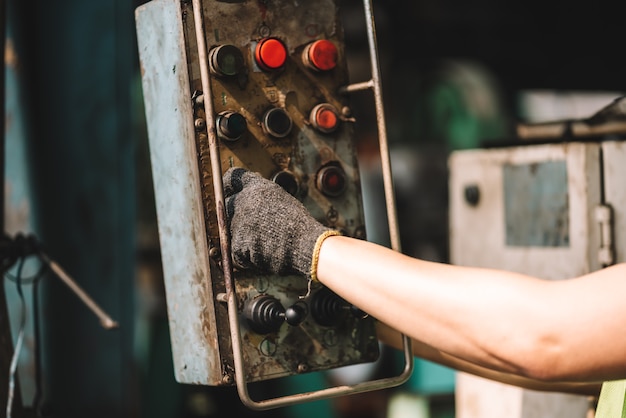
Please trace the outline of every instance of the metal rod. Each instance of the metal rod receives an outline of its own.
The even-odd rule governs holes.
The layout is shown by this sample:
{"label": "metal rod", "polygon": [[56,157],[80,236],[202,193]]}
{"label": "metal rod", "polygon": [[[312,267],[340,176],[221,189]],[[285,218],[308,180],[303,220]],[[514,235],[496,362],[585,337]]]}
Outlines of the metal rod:
{"label": "metal rod", "polygon": [[339,92],[342,94],[350,93],[360,91],[372,89],[374,86],[374,82],[373,80],[369,80],[369,81],[358,83],[351,84],[340,88]]}
{"label": "metal rod", "polygon": [[17,369],[19,357],[23,343],[26,317],[26,304],[21,286],[22,274],[22,270],[24,263],[24,258],[21,258],[18,265],[16,285],[17,285],[17,291],[20,301],[19,331],[13,355],[10,366],[9,379],[9,386],[6,409],[6,418],[12,418],[12,410],[13,402],[16,392]]}
{"label": "metal rod", "polygon": [[399,229],[395,205],[394,188],[389,154],[388,149],[387,133],[382,94],[380,69],[373,12],[372,7],[371,0],[364,0],[364,6],[366,18],[369,49],[374,97],[377,116],[378,132],[383,179],[391,245],[392,249],[401,252],[401,246],[399,234]]}
{"label": "metal rod", "polygon": [[[373,89],[377,119],[380,154],[382,168],[384,189],[391,247],[396,251],[401,252],[401,243],[395,201],[394,185],[391,167],[387,136],[386,122],[384,111],[381,82],[381,77],[374,19],[372,4],[371,0],[363,0],[366,19],[366,24],[370,57],[372,79],[368,82],[355,85],[359,87],[363,84],[371,85]],[[410,338],[403,334],[402,337],[406,368],[405,371],[410,375],[412,373],[413,365],[412,344]]]}
{"label": "metal rod", "polygon": [[249,399],[243,361],[238,313],[230,250],[230,238],[226,227],[227,223],[226,217],[220,154],[215,127],[211,87],[208,66],[208,57],[205,36],[201,0],[193,0],[193,9],[195,32],[198,51],[198,55],[206,118],[205,125],[209,143],[209,149],[217,219],[219,232],[220,246],[228,310],[229,321],[236,385],[241,399]]}
{"label": "metal rod", "polygon": [[62,282],[66,284],[75,295],[98,317],[102,326],[107,330],[116,328],[120,325],[115,321],[104,311],[100,307],[67,273],[63,270],[59,264],[52,260],[45,254],[41,253],[41,258],[61,280]]}

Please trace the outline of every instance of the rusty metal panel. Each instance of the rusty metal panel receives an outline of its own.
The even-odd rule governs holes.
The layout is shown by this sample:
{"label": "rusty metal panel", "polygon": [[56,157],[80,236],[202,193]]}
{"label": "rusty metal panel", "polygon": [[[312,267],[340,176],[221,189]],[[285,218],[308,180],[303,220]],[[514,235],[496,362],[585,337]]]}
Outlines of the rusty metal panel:
{"label": "rusty metal panel", "polygon": [[183,19],[179,0],[155,0],[136,10],[137,31],[151,158],[156,201],[160,241],[176,379],[183,383],[217,384],[221,371],[219,352],[214,328],[215,318],[212,289],[207,283],[210,272],[198,168],[196,161],[196,148],[189,83],[186,52],[183,34]]}
{"label": "rusty metal panel", "polygon": [[[209,133],[219,117],[227,112],[235,112],[246,120],[246,130],[235,140],[218,139],[222,173],[232,166],[245,167],[272,179],[285,174],[295,186],[290,190],[319,221],[350,236],[365,238],[365,225],[352,119],[347,96],[338,92],[348,84],[347,67],[337,4],[332,0],[304,4],[285,0],[262,2],[202,1],[203,33],[209,52],[209,62],[200,63],[193,3],[174,0],[153,0],[137,10],[137,24],[153,173],[176,375],[179,382],[215,385],[232,384],[235,380],[223,273],[221,269],[219,231],[215,207]],[[235,270],[235,289],[241,321],[240,329],[246,381],[251,382],[372,361],[378,357],[379,349],[373,321],[340,300],[341,308],[332,312],[334,322],[321,324],[312,311],[325,304],[314,301],[329,296],[321,285],[313,284],[309,292],[306,279],[298,276],[270,276]],[[298,305],[306,312],[304,320],[297,325],[284,324],[277,330],[260,333],[244,314],[247,307],[269,295],[285,308]],[[309,44],[317,40],[331,41],[337,48],[337,66],[331,71],[316,71],[307,66],[303,54]],[[280,39],[286,47],[287,58],[284,67],[277,71],[263,70],[254,55],[257,44],[267,38]],[[324,167],[340,167],[346,185],[339,196],[322,193],[316,180]],[[208,65],[213,71],[222,64],[216,51],[231,51],[237,65],[235,74],[211,73],[209,93],[203,92],[201,65]],[[323,132],[311,122],[310,112],[321,104],[333,106],[340,122],[336,130]],[[267,110],[280,109],[293,123],[292,129],[283,136],[268,134]]]}

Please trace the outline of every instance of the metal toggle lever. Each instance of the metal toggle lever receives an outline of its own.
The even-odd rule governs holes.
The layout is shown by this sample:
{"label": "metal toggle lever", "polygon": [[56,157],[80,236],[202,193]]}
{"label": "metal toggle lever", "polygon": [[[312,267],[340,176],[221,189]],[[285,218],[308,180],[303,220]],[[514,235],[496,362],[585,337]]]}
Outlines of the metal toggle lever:
{"label": "metal toggle lever", "polygon": [[44,252],[39,254],[40,258],[69,288],[99,319],[102,327],[108,330],[116,328],[119,326],[118,322],[114,321],[107,313],[103,311],[95,301],[70,277],[62,268],[59,264],[49,258]]}

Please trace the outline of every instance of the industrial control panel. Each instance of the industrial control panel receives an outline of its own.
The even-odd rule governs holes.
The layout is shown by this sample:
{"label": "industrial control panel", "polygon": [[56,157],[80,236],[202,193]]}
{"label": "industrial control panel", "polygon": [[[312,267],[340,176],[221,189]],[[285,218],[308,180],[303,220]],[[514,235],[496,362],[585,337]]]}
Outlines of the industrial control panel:
{"label": "industrial control panel", "polygon": [[153,0],[136,10],[138,40],[170,327],[176,377],[179,382],[210,385],[230,385],[236,381],[233,348],[241,349],[246,383],[377,360],[379,354],[373,319],[322,286],[299,276],[274,276],[233,269],[239,335],[234,340],[229,333],[228,283],[222,254],[219,211],[216,205],[216,178],[232,167],[245,167],[277,183],[302,202],[316,219],[348,236],[366,239],[352,115],[348,95],[341,91],[349,82],[338,1],[332,0],[301,2],[292,0],[218,1]]}

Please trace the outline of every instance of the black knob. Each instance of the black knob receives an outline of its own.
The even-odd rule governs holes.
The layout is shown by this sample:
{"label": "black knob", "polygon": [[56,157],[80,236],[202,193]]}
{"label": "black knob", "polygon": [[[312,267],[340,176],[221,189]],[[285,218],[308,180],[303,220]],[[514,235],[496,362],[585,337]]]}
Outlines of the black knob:
{"label": "black knob", "polygon": [[246,132],[247,128],[247,125],[245,117],[239,113],[231,111],[224,111],[217,115],[216,122],[217,133],[220,138],[229,141],[235,141],[240,138],[242,134]]}
{"label": "black knob", "polygon": [[259,334],[266,334],[278,331],[285,320],[285,310],[279,300],[269,295],[260,295],[249,302],[244,308],[244,314],[251,329]]}
{"label": "black knob", "polygon": [[262,122],[262,126],[265,132],[276,138],[285,138],[291,131],[293,124],[292,120],[288,113],[284,109],[278,108],[272,108],[263,114]]}
{"label": "black knob", "polygon": [[305,306],[301,303],[297,303],[286,309],[285,314],[285,320],[289,325],[296,326],[300,325],[305,319],[307,314],[307,310]]}
{"label": "black knob", "polygon": [[294,174],[288,171],[284,170],[275,174],[272,178],[272,180],[293,196],[296,196],[299,190],[299,183],[297,179]]}
{"label": "black knob", "polygon": [[209,67],[211,72],[217,75],[224,76],[233,76],[238,74],[244,65],[244,58],[240,49],[233,45],[222,45],[212,49],[209,53]]}
{"label": "black knob", "polygon": [[320,325],[325,326],[331,326],[337,323],[337,322],[341,316],[341,314],[348,305],[343,299],[328,289],[326,288],[322,288],[312,297],[311,304],[311,314],[316,322]]}

